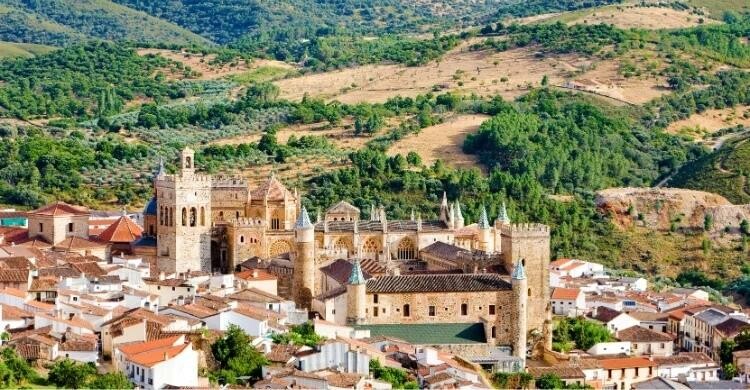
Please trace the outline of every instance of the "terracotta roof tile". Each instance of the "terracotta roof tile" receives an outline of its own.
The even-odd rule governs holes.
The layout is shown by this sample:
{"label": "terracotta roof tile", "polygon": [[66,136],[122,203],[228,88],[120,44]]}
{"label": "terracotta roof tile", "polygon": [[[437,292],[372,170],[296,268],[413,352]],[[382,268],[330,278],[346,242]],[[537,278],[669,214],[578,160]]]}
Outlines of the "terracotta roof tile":
{"label": "terracotta roof tile", "polygon": [[0,304],[2,312],[2,320],[22,320],[28,318],[33,318],[35,316],[31,313],[16,307],[4,304]]}
{"label": "terracotta roof tile", "polygon": [[585,375],[581,368],[577,367],[567,366],[554,366],[552,367],[530,367],[527,369],[528,373],[532,375],[536,378],[548,374],[554,374],[563,379],[573,379],[584,378]]}
{"label": "terracotta roof tile", "polygon": [[99,241],[114,243],[130,243],[139,239],[143,234],[143,229],[134,222],[128,216],[121,216],[118,220],[113,223],[97,236]]}
{"label": "terracotta roof tile", "polygon": [[715,330],[725,337],[733,337],[745,330],[750,329],[750,324],[744,321],[742,321],[736,318],[730,317],[730,318],[722,322],[715,326]]}
{"label": "terracotta roof tile", "polygon": [[88,215],[90,214],[89,210],[83,207],[79,206],[75,206],[68,204],[64,202],[57,202],[52,204],[46,205],[33,211],[29,211],[28,214],[44,215],[49,216],[58,216],[81,215]]}
{"label": "terracotta roof tile", "polygon": [[602,368],[607,369],[622,369],[626,368],[649,367],[653,367],[657,364],[647,358],[639,357],[628,357],[626,358],[614,358],[604,359],[600,360]]}
{"label": "terracotta roof tile", "polygon": [[107,274],[96,262],[86,262],[84,263],[70,263],[71,267],[79,271],[85,275],[89,277],[100,277]]}
{"label": "terracotta roof tile", "polygon": [[485,291],[510,290],[511,286],[510,283],[497,274],[423,274],[419,275],[382,276],[377,278],[368,280],[366,286],[368,293],[391,293],[414,292],[460,292]]}
{"label": "terracotta roof tile", "polygon": [[[171,345],[176,341],[175,338],[179,338],[181,336],[170,337],[170,338],[148,341],[140,344],[141,347],[140,352],[126,352],[122,349],[128,346],[119,347],[120,351],[124,353],[131,362],[142,366],[151,367],[157,364],[168,360],[182,353],[186,348],[190,348],[190,344]],[[164,340],[172,340],[172,342],[165,345]],[[158,347],[156,345],[164,345]]]}
{"label": "terracotta roof tile", "polygon": [[440,241],[437,241],[422,249],[420,252],[429,254],[437,257],[442,259],[454,261],[466,256],[471,256],[471,252],[463,248]]}
{"label": "terracotta roof tile", "polygon": [[564,300],[576,300],[581,292],[581,290],[577,288],[562,288],[558,287],[553,290],[552,294],[551,299]]}
{"label": "terracotta roof tile", "polygon": [[5,270],[0,270],[0,282],[5,283],[27,283],[29,275],[29,270],[12,270],[9,269]]}
{"label": "terracotta roof tile", "polygon": [[675,338],[668,334],[651,330],[637,325],[618,331],[616,337],[619,341],[639,342],[672,342]]}
{"label": "terracotta roof tile", "polygon": [[53,246],[53,250],[64,251],[72,251],[86,249],[92,249],[101,248],[105,246],[105,244],[92,241],[80,237],[74,236],[70,236],[58,243]]}

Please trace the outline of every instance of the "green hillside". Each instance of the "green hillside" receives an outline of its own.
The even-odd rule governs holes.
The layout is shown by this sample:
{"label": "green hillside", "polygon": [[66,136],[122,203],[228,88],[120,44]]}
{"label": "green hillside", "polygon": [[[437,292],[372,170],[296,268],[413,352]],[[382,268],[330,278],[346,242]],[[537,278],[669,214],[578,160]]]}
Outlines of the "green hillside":
{"label": "green hillside", "polygon": [[683,166],[670,182],[669,186],[700,190],[717,193],[725,197],[733,203],[738,204],[745,204],[750,203],[750,185],[747,180],[750,173],[750,142],[748,136],[740,136],[733,140],[726,142],[720,150]]}
{"label": "green hillside", "polygon": [[20,58],[18,57],[27,58],[32,57],[53,51],[55,48],[51,46],[44,45],[30,44],[7,42],[0,42],[0,59],[7,58]]}
{"label": "green hillside", "polygon": [[0,40],[18,42],[63,45],[91,38],[182,44],[207,44],[207,40],[181,27],[107,0],[6,0],[0,8]]}
{"label": "green hillside", "polygon": [[303,32],[318,35],[327,35],[331,29],[345,29],[366,34],[394,33],[427,31],[430,27],[448,27],[452,29],[468,26],[471,21],[475,21],[495,12],[498,6],[489,2],[479,2],[471,0],[429,0],[417,2],[410,0],[209,0],[202,1],[175,0],[113,0],[118,3],[170,21],[219,43],[231,42],[247,34],[254,36],[274,36],[285,41],[304,36]]}

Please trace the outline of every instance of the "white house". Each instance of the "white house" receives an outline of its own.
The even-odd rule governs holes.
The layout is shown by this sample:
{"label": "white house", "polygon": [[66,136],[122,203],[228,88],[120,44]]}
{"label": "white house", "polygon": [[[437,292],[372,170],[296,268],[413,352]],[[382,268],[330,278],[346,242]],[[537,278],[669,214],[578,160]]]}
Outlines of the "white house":
{"label": "white house", "polygon": [[631,342],[600,342],[591,347],[587,352],[592,355],[597,356],[606,355],[610,355],[623,354],[630,355],[631,351]]}
{"label": "white house", "polygon": [[17,329],[21,329],[26,327],[30,324],[34,317],[32,313],[26,311],[16,307],[4,304],[0,304],[0,333],[10,330]]}
{"label": "white house", "polygon": [[277,295],[278,293],[278,278],[274,275],[265,270],[256,268],[242,271],[234,274],[236,283],[240,289],[244,289],[255,288],[270,294]]}
{"label": "white house", "polygon": [[346,287],[340,287],[324,293],[320,295],[313,300],[313,309],[319,313],[321,313],[327,321],[342,325],[346,324],[347,308],[347,300]]}
{"label": "white house", "polygon": [[352,373],[357,373],[363,375],[369,375],[369,366],[370,356],[366,353],[355,349],[351,349],[349,344],[338,340],[333,340],[327,342],[319,347],[314,353],[306,353],[302,356],[298,356],[294,364],[297,369],[306,372],[312,372],[327,369],[337,369],[341,372]]}
{"label": "white house", "polygon": [[612,334],[624,329],[639,325],[639,321],[626,313],[622,313],[605,307],[597,307],[592,313],[592,318],[604,324]]}
{"label": "white house", "polygon": [[653,357],[653,361],[657,364],[657,372],[659,377],[670,379],[678,379],[683,377],[688,381],[718,381],[720,378],[718,372],[720,366],[704,353],[688,352],[683,352],[669,357]]}
{"label": "white house", "polygon": [[645,355],[652,356],[672,356],[674,351],[674,337],[665,333],[659,332],[645,328],[641,326],[634,326],[617,331],[615,336],[618,340],[631,343],[631,352],[637,356]]}
{"label": "white house", "polygon": [[604,266],[600,264],[574,259],[557,259],[549,264],[550,273],[555,273],[561,276],[569,276],[574,278],[600,276],[604,274]]}
{"label": "white house", "polygon": [[198,387],[198,353],[193,350],[191,343],[185,341],[184,335],[180,335],[141,343],[122,345],[115,348],[114,362],[116,367],[134,384],[140,388],[149,390],[154,389],[161,389],[167,385],[186,387]]}
{"label": "white house", "polygon": [[585,294],[580,289],[574,288],[566,288],[558,287],[553,290],[551,297],[552,309],[553,315],[570,316],[576,316],[583,315],[586,309]]}
{"label": "white house", "polygon": [[195,295],[196,289],[194,285],[183,279],[171,279],[149,278],[144,278],[145,290],[150,294],[157,295],[161,305],[165,305],[173,301],[176,301],[181,298],[186,299]]}

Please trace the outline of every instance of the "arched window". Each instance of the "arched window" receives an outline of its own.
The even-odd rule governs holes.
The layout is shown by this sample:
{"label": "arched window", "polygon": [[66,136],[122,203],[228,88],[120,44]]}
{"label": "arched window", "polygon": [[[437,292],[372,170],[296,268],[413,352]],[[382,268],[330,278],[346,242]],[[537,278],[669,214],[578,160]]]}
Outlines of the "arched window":
{"label": "arched window", "polygon": [[379,245],[375,238],[370,238],[365,241],[365,242],[362,249],[363,253],[370,254],[374,254],[378,252],[379,250]]}
{"label": "arched window", "polygon": [[239,240],[241,242],[239,243],[244,243],[245,241],[245,240],[244,236],[240,236]]}
{"label": "arched window", "polygon": [[160,206],[159,211],[159,224],[163,226],[164,224],[164,210],[163,206]]}
{"label": "arched window", "polygon": [[190,212],[190,225],[191,227],[195,227],[197,224],[197,211],[195,207],[191,207]]}
{"label": "arched window", "polygon": [[187,209],[183,207],[182,210],[182,218],[181,222],[182,226],[187,226],[187,217],[188,219],[187,213]]}
{"label": "arched window", "polygon": [[403,307],[403,316],[405,317],[409,317],[410,315],[410,305],[408,304],[404,304]]}
{"label": "arched window", "polygon": [[175,208],[171,207],[169,209],[169,226],[173,226],[174,224],[174,209]]}
{"label": "arched window", "polygon": [[185,168],[189,168],[188,169],[192,167],[192,160],[189,156],[185,158]]}
{"label": "arched window", "polygon": [[206,226],[205,215],[205,209],[206,208],[202,207],[200,209],[200,222],[201,226]]}
{"label": "arched window", "polygon": [[531,292],[531,288],[528,288],[527,294],[530,298],[531,294],[532,296]]}
{"label": "arched window", "polygon": [[352,250],[353,246],[351,239],[347,237],[341,237],[335,242],[334,246],[334,250],[343,252],[344,251],[350,252]]}
{"label": "arched window", "polygon": [[271,229],[274,230],[278,230],[282,229],[283,210],[277,210],[273,212],[271,219]]}
{"label": "arched window", "polygon": [[240,217],[240,213],[238,210],[236,213],[236,219],[239,219]]}
{"label": "arched window", "polygon": [[414,243],[408,238],[403,238],[400,242],[398,246],[397,253],[397,259],[408,260],[415,258],[415,250]]}
{"label": "arched window", "polygon": [[219,213],[219,219],[223,221],[224,219],[224,213],[225,212],[221,211]]}

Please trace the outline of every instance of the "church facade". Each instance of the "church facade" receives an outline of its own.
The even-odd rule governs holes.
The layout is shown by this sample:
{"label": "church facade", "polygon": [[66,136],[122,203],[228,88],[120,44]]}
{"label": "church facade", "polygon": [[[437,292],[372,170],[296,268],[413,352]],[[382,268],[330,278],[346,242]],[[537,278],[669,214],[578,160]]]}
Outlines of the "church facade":
{"label": "church facade", "polygon": [[[547,226],[536,224],[512,224],[503,205],[500,216],[491,224],[485,210],[476,224],[466,225],[459,202],[451,203],[443,196],[437,219],[424,221],[419,214],[405,220],[389,220],[384,207],[372,206],[366,221],[358,208],[343,201],[312,218],[302,206],[299,194],[288,189],[273,175],[253,189],[244,178],[201,175],[195,171],[194,151],[186,149],[181,152],[179,172],[168,175],[161,166],[154,180],[154,197],[145,209],[144,237],[139,254],[153,257],[159,269],[167,273],[202,272],[232,272],[239,263],[252,258],[270,259],[285,258],[291,261],[294,271],[291,294],[299,306],[310,308],[315,297],[324,293],[320,269],[339,259],[356,259],[357,268],[362,260],[379,264],[387,271],[353,287],[347,317],[351,323],[456,322],[482,322],[487,324],[486,334],[498,343],[518,345],[518,335],[534,330],[542,332],[549,317],[549,292],[550,232]],[[469,262],[470,273],[438,275],[430,269],[446,268],[446,262],[434,267],[419,254],[426,248],[439,243],[473,254],[463,262]],[[524,277],[517,280],[510,276],[515,273]],[[424,285],[441,285],[424,290]]]}

